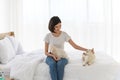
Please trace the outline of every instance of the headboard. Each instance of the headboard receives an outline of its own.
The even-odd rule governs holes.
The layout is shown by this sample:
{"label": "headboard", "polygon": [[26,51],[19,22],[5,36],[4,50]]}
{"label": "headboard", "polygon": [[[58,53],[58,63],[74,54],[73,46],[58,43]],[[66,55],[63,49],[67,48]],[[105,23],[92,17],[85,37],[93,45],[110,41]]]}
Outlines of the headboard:
{"label": "headboard", "polygon": [[6,36],[15,36],[14,33],[15,32],[8,32],[4,33],[0,33],[0,40],[4,38]]}

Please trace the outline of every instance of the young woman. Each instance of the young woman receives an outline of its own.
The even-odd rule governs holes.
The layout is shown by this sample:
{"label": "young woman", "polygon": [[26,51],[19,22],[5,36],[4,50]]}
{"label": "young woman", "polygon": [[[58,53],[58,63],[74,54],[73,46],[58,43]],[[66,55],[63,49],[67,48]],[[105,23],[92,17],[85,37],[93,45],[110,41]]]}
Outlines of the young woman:
{"label": "young woman", "polygon": [[60,60],[54,55],[50,52],[49,52],[48,48],[49,50],[49,45],[53,45],[59,48],[64,49],[64,43],[67,42],[74,48],[82,51],[87,51],[88,49],[82,47],[74,43],[74,42],[71,38],[66,32],[62,31],[61,30],[61,21],[59,17],[58,16],[54,16],[50,19],[48,27],[50,31],[50,33],[48,33],[45,37],[44,42],[45,40],[45,54],[47,55],[46,62],[49,66],[50,70],[51,79],[54,80],[63,80],[64,72],[64,68],[65,66],[68,62],[69,61],[65,58],[61,58]]}

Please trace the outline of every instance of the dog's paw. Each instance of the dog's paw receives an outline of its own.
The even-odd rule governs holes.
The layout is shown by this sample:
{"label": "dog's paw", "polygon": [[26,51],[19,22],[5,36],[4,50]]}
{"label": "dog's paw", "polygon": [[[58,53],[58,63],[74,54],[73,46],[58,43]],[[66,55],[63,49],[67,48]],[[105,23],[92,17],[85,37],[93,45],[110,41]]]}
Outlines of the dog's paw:
{"label": "dog's paw", "polygon": [[91,64],[88,64],[89,67]]}

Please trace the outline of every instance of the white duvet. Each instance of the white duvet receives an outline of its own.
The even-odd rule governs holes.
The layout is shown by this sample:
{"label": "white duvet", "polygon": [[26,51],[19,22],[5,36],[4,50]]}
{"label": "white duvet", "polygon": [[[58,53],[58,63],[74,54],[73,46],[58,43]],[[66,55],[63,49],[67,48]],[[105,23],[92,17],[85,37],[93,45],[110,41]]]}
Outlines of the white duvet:
{"label": "white duvet", "polygon": [[[64,79],[62,80],[119,80],[117,76],[120,70],[120,65],[110,57],[106,55],[103,53],[96,52],[96,58],[95,63],[89,66],[82,66],[81,55],[82,54],[78,51],[73,51],[75,52],[68,52],[69,58],[69,63],[66,65],[65,70]],[[11,77],[16,78],[14,79],[25,80],[51,80],[50,78],[49,69],[48,65],[42,60],[45,59],[45,56],[42,56],[42,55],[38,57],[37,54],[35,55],[34,56],[32,55],[26,56],[22,58],[18,59],[17,63],[14,64],[11,70]]]}
{"label": "white duvet", "polygon": [[35,70],[37,67],[39,63],[43,62],[43,61],[45,57],[45,56],[42,51],[37,52],[39,51],[35,52],[32,52],[19,57],[17,57],[16,62],[15,60],[11,67],[10,76],[12,78],[18,80],[33,80],[34,75],[35,71]]}

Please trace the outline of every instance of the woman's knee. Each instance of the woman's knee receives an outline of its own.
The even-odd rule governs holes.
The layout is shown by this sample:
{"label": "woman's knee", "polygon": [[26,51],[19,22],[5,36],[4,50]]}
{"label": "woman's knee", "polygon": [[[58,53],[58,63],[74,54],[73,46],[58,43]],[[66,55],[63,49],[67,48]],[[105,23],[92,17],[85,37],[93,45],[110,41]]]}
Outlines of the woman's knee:
{"label": "woman's knee", "polygon": [[64,58],[61,59],[61,60],[57,62],[57,66],[65,66],[68,62],[68,60]]}
{"label": "woman's knee", "polygon": [[46,63],[51,67],[57,66],[56,65],[56,61],[51,57],[47,57],[46,59]]}

